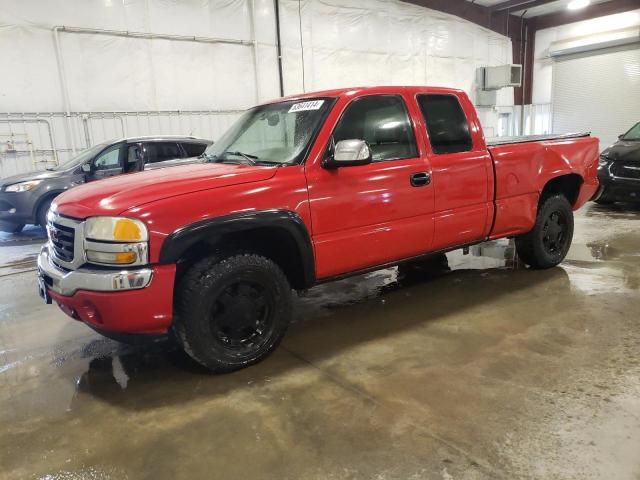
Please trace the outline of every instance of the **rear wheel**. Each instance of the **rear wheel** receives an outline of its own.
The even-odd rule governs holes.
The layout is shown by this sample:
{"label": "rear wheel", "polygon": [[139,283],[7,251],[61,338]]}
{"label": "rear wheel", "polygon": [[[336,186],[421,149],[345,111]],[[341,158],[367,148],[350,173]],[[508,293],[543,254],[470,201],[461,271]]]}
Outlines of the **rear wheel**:
{"label": "rear wheel", "polygon": [[562,195],[552,195],[542,199],[539,208],[534,228],[528,233],[516,238],[516,247],[518,255],[524,262],[534,268],[541,269],[550,268],[559,264],[566,256],[571,244],[574,226],[573,211],[567,199]]}
{"label": "rear wheel", "polygon": [[10,222],[2,221],[0,221],[0,230],[1,232],[12,233],[17,233],[21,232],[25,225],[26,224],[18,224]]}
{"label": "rear wheel", "polygon": [[214,372],[228,372],[248,366],[265,358],[275,349],[285,334],[292,315],[292,293],[288,280],[280,268],[271,260],[255,254],[240,254],[225,258],[209,257],[196,263],[186,272],[179,285],[177,292],[176,316],[174,327],[178,342],[192,358]]}

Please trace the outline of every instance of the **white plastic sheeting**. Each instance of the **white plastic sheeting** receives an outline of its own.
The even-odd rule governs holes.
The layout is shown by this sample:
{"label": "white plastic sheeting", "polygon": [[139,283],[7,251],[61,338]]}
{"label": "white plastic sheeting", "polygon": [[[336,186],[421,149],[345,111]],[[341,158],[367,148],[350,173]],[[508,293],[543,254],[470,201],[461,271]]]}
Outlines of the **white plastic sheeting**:
{"label": "white plastic sheeting", "polygon": [[[92,112],[182,110],[238,110],[279,95],[273,0],[49,0],[45,2],[25,2],[21,0],[2,0],[0,15],[0,57],[4,66],[0,89],[0,112]],[[394,0],[280,0],[280,12],[285,94],[347,86],[389,84],[454,86],[473,94],[476,67],[511,63],[511,45],[509,39],[458,18]],[[100,33],[75,33],[59,30],[59,52],[65,75],[60,74],[52,27],[61,26],[212,38],[242,41],[247,44],[230,44],[160,38],[138,38]],[[81,128],[72,125],[57,143],[60,149],[84,146]],[[492,109],[481,110],[481,120],[489,130],[495,130],[499,116]],[[498,104],[513,105],[512,88],[500,91]],[[196,133],[215,139],[223,132],[214,129]],[[68,105],[64,104],[63,83],[67,86]],[[153,134],[157,131],[134,131],[126,134]]]}
{"label": "white plastic sheeting", "polygon": [[[476,67],[509,63],[511,59],[511,43],[507,38],[453,16],[397,1],[369,0],[365,2],[354,0],[308,0],[300,3],[296,0],[283,0],[281,12],[282,23],[287,26],[282,35],[286,76],[286,91],[299,91],[303,89],[300,29],[291,27],[301,23],[304,52],[304,90],[313,90],[349,85],[426,85],[458,87],[472,93]],[[508,105],[513,103],[512,90],[505,90],[499,101]]]}

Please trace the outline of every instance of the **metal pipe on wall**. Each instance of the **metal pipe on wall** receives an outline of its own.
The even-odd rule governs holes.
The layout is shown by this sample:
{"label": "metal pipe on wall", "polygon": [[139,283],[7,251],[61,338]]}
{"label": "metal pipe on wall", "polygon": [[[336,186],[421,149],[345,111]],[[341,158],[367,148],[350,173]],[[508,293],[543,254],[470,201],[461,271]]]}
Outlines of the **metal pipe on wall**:
{"label": "metal pipe on wall", "polygon": [[256,104],[260,102],[260,91],[259,87],[260,81],[259,70],[258,49],[258,45],[255,27],[255,0],[250,0],[249,3],[250,15],[249,13],[250,31],[252,40],[253,48],[253,58],[255,81],[255,102]]}
{"label": "metal pipe on wall", "polygon": [[[40,118],[30,119],[32,118],[24,118],[24,114],[20,120],[23,124],[26,123],[44,123],[47,127],[48,134],[51,147],[53,152],[54,160],[57,164],[59,163],[58,158],[57,151],[54,134],[53,133],[53,128],[51,124],[48,120]],[[6,123],[10,125],[14,122],[9,118],[0,118],[0,123]],[[10,116],[9,112],[6,116]]]}
{"label": "metal pipe on wall", "polygon": [[65,134],[68,146],[70,145],[75,155],[76,152],[75,141],[71,131],[70,114],[70,103],[66,79],[66,75],[59,38],[59,31],[65,27],[56,26],[52,29],[54,37],[54,42],[60,85],[62,93],[64,110],[66,115],[65,120]]}
{"label": "metal pipe on wall", "polygon": [[281,97],[284,96],[283,70],[282,61],[281,38],[280,24],[279,5],[279,0],[274,0],[275,16],[276,38],[277,55],[278,63],[279,82],[280,94]]}
{"label": "metal pipe on wall", "polygon": [[58,26],[53,28],[60,32],[76,33],[97,34],[147,39],[160,39],[182,41],[204,43],[218,43],[249,46],[253,46],[253,42],[244,40],[234,39],[227,39],[214,37],[192,36],[172,34],[115,30],[94,28],[78,27]]}

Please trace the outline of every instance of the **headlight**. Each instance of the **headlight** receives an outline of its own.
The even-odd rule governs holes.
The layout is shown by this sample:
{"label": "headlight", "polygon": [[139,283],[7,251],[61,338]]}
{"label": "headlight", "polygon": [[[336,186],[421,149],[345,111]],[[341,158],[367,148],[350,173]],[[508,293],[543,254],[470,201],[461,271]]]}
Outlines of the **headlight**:
{"label": "headlight", "polygon": [[146,227],[143,222],[135,219],[120,217],[90,217],[85,224],[85,235],[86,239],[113,242],[136,242],[148,240],[148,233]]}
{"label": "headlight", "polygon": [[22,192],[29,191],[33,189],[43,181],[41,180],[34,180],[30,181],[27,181],[14,184],[5,187],[5,192]]}
{"label": "headlight", "polygon": [[608,164],[609,162],[609,160],[607,156],[605,155],[601,155],[599,158],[599,164],[600,166],[604,166]]}
{"label": "headlight", "polygon": [[148,232],[144,223],[139,220],[122,217],[91,217],[85,221],[84,232],[85,239],[84,244],[86,259],[91,263],[102,265],[143,265],[148,263]]}

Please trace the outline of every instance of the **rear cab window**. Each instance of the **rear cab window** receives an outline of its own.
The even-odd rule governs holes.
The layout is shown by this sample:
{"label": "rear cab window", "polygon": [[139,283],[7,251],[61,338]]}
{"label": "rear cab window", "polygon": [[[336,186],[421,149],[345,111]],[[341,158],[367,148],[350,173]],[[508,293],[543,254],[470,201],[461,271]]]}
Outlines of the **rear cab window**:
{"label": "rear cab window", "polygon": [[473,144],[468,121],[457,96],[449,94],[418,94],[417,100],[426,124],[427,131],[432,150],[436,154],[447,154],[471,151]]}

